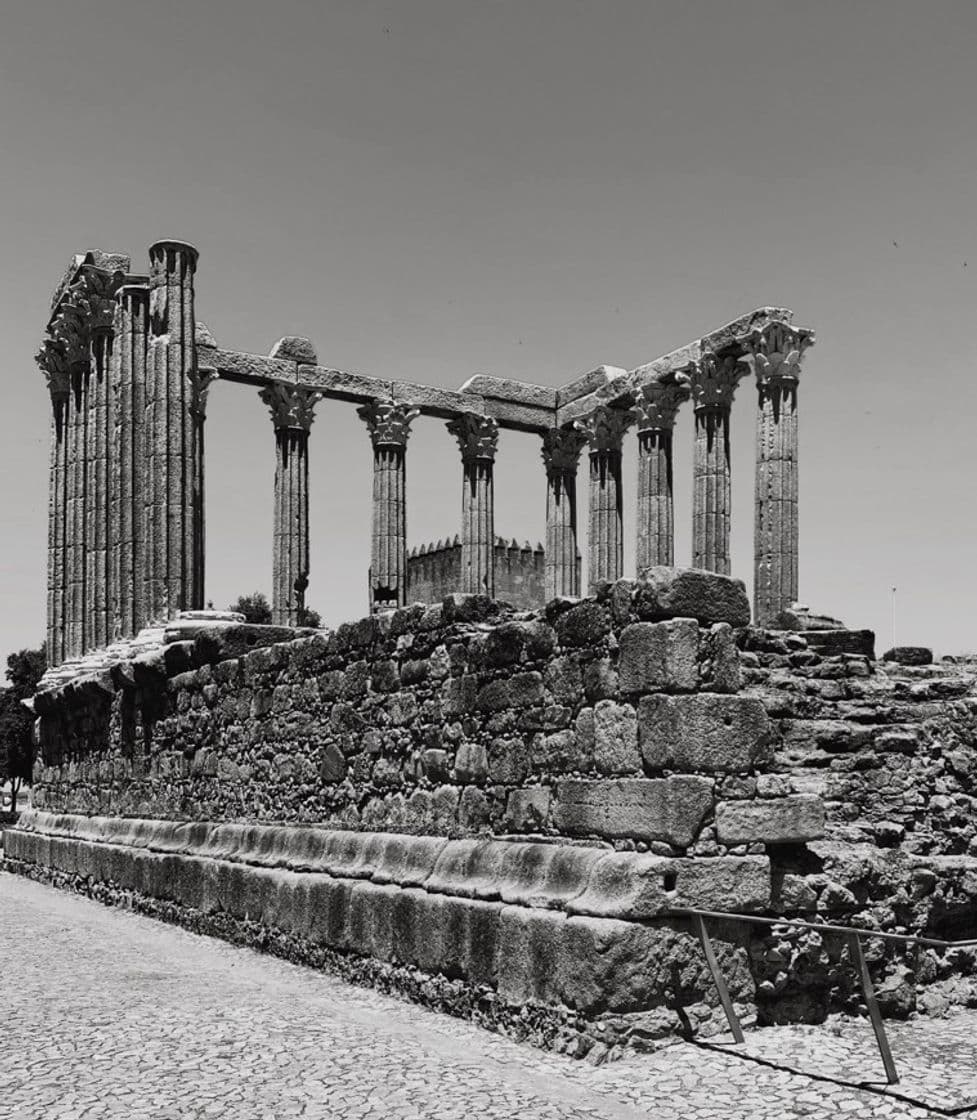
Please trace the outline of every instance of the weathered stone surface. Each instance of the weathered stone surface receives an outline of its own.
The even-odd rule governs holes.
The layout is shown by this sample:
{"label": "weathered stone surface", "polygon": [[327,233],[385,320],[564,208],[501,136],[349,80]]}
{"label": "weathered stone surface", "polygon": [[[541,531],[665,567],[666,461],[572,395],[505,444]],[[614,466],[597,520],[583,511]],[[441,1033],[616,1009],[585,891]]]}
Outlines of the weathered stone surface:
{"label": "weathered stone surface", "polygon": [[674,619],[663,622],[638,622],[625,627],[621,633],[618,670],[620,691],[627,693],[638,693],[656,691],[696,691],[699,683],[698,663],[699,643],[699,627],[695,619]]}
{"label": "weathered stone surface", "polygon": [[823,799],[815,795],[800,794],[792,796],[755,801],[722,802],[716,808],[717,836],[721,844],[732,845],[757,842],[772,843],[798,843],[821,838],[824,834],[825,810]]}
{"label": "weathered stone surface", "polygon": [[804,635],[809,647],[824,656],[829,656],[846,653],[863,655],[874,660],[875,633],[870,630],[857,630],[842,629],[838,630],[807,630]]}
{"label": "weathered stone surface", "polygon": [[712,807],[713,783],[708,779],[692,776],[674,776],[666,779],[623,779],[600,781],[567,780],[557,783],[552,811],[554,825],[572,835],[598,835],[607,837],[665,841],[684,848],[693,842],[706,815]]}
{"label": "weathered stone surface", "polygon": [[515,831],[524,832],[538,831],[544,827],[548,817],[553,792],[543,787],[530,787],[532,788],[514,790],[508,795],[506,814],[506,824]]}
{"label": "weathered stone surface", "polygon": [[695,696],[645,696],[639,703],[638,711],[640,748],[646,767],[653,770],[669,769],[732,772],[747,771],[770,764],[775,738],[774,728],[761,701],[753,698],[702,694]]}
{"label": "weathered stone surface", "polygon": [[674,618],[694,618],[704,624],[726,622],[733,626],[746,626],[750,620],[750,607],[743,581],[697,569],[650,567],[641,572],[634,589],[633,610],[640,619],[655,620]]}
{"label": "weathered stone surface", "polygon": [[908,666],[922,666],[931,664],[933,660],[933,653],[931,648],[919,646],[899,646],[891,648],[883,653],[882,660]]}
{"label": "weathered stone surface", "polygon": [[693,858],[669,860],[670,869],[675,878],[675,888],[669,899],[671,906],[739,912],[762,912],[771,906],[771,878],[770,859],[765,856],[755,855],[706,859]]}
{"label": "weathered stone surface", "polygon": [[610,700],[601,700],[593,708],[594,730],[594,759],[597,769],[606,774],[641,773],[641,757],[638,747],[637,714],[631,705],[617,703]]}
{"label": "weathered stone surface", "polygon": [[273,347],[269,355],[270,358],[299,363],[316,364],[317,357],[314,345],[310,339],[297,336],[287,336],[280,339]]}

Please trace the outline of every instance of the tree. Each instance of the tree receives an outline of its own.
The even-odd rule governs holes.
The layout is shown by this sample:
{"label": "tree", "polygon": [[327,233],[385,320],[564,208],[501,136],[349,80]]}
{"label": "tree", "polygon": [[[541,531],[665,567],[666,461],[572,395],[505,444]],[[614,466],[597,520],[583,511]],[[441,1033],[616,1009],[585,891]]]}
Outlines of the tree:
{"label": "tree", "polygon": [[229,610],[243,614],[247,622],[255,624],[270,624],[272,620],[271,608],[265,595],[259,591],[255,591],[249,595],[239,597],[237,601],[229,606]]}
{"label": "tree", "polygon": [[[258,590],[249,595],[239,597],[237,601],[229,606],[229,610],[243,614],[248,623],[257,624],[270,624],[272,620],[272,610],[265,595]],[[320,613],[309,607],[303,606],[298,608],[296,625],[300,627],[321,628],[321,618]]]}
{"label": "tree", "polygon": [[301,627],[306,627],[319,629],[322,625],[321,614],[310,607],[303,606],[298,609],[297,625]]}
{"label": "tree", "polygon": [[8,655],[6,674],[8,685],[0,694],[0,785],[10,782],[13,808],[16,812],[17,796],[23,783],[31,781],[34,760],[33,717],[22,701],[33,696],[47,664],[44,646],[35,650],[24,649]]}

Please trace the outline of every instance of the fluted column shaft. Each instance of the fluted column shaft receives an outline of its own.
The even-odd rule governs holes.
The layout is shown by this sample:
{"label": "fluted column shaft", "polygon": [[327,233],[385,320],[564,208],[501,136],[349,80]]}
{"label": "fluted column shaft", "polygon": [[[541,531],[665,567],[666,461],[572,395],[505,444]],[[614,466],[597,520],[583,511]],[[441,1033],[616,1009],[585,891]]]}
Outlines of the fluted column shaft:
{"label": "fluted column shaft", "polygon": [[61,375],[57,379],[51,378],[49,384],[52,406],[49,489],[48,552],[47,658],[50,665],[59,665],[65,656],[65,533],[67,450],[70,394],[67,375]]}
{"label": "fluted column shaft", "polygon": [[393,401],[374,401],[357,410],[369,429],[374,456],[370,577],[370,611],[374,611],[405,605],[407,600],[406,491],[406,446],[410,425],[419,412],[406,403]]}
{"label": "fluted column shaft", "polygon": [[148,553],[147,610],[152,618],[168,618],[180,609],[201,607],[203,599],[203,571],[196,537],[202,522],[202,487],[197,476],[199,461],[195,446],[200,434],[191,414],[195,380],[197,376],[193,284],[198,252],[182,242],[164,241],[150,247],[150,334],[148,352],[147,455],[147,519]]}
{"label": "fluted column shaft", "polygon": [[545,596],[547,601],[559,597],[578,597],[580,593],[580,569],[577,536],[577,501],[576,488],[579,457],[587,438],[574,429],[552,429],[544,434],[542,453],[547,479],[546,518],[546,540],[544,558]]}
{"label": "fluted column shaft", "polygon": [[133,636],[148,620],[147,596],[146,440],[146,352],[149,309],[149,289],[142,285],[125,285],[119,291],[113,366],[115,375],[116,421],[113,436],[112,587],[113,636]]}
{"label": "fluted column shaft", "polygon": [[754,586],[755,619],[759,625],[766,624],[798,599],[798,582],[797,381],[792,379],[774,378],[759,386],[755,510]]}
{"label": "fluted column shaft", "polygon": [[270,410],[275,430],[276,458],[274,490],[273,542],[272,614],[275,624],[295,626],[302,624],[310,565],[308,485],[308,456],[309,434],[314,415],[314,406],[321,396],[319,392],[292,385],[276,384],[260,391],[259,395]]}
{"label": "fluted column shaft", "polygon": [[86,439],[88,423],[88,387],[89,375],[87,363],[76,363],[71,372],[71,420],[69,437],[68,494],[68,566],[67,580],[68,620],[67,625],[68,643],[67,656],[72,657],[79,656],[85,649],[86,549],[86,521],[85,516],[87,472],[86,467]]}
{"label": "fluted column shaft", "polygon": [[114,413],[110,396],[110,367],[114,334],[110,328],[97,328],[92,333],[91,389],[92,393],[91,420],[90,500],[88,505],[90,538],[87,560],[86,580],[89,585],[90,645],[96,647],[106,646],[112,635],[109,615],[112,592],[110,585],[110,569],[108,553],[110,536],[111,503],[109,493],[111,446],[112,441],[110,427],[114,427]]}
{"label": "fluted column shaft", "polygon": [[749,337],[747,362],[752,365],[757,380],[758,400],[754,562],[754,619],[760,625],[768,624],[798,599],[798,449],[797,394],[802,356],[814,340],[810,331],[793,327],[784,322],[772,322]]}
{"label": "fluted column shaft", "polygon": [[461,552],[461,592],[495,597],[494,549],[495,541],[494,518],[494,462],[498,441],[498,424],[493,418],[472,414],[464,414],[447,423],[448,429],[456,437],[461,451],[463,468]]}
{"label": "fluted column shaft", "polygon": [[730,410],[728,406],[707,406],[695,409],[695,440],[693,506],[693,567],[726,575],[730,574],[730,518],[731,484],[729,429]]}
{"label": "fluted column shaft", "polygon": [[679,372],[641,387],[636,396],[634,411],[637,421],[638,462],[637,499],[636,568],[638,576],[649,566],[674,566],[673,462],[672,456],[674,423],[681,403],[689,398],[689,376]]}
{"label": "fluted column shaft", "polygon": [[673,433],[671,429],[646,429],[637,433],[638,450],[636,567],[639,574],[645,567],[661,565],[674,566],[674,532],[672,455]]}
{"label": "fluted column shaft", "polygon": [[693,490],[693,567],[726,575],[730,574],[730,538],[731,470],[729,429],[731,408],[736,386],[749,371],[737,354],[720,356],[707,351],[691,370],[690,388],[695,408],[695,444]]}
{"label": "fluted column shaft", "polygon": [[587,419],[576,422],[575,428],[587,437],[589,448],[590,472],[589,502],[588,581],[589,592],[593,593],[600,582],[619,580],[623,574],[623,532],[622,439],[633,418],[629,412],[601,406]]}

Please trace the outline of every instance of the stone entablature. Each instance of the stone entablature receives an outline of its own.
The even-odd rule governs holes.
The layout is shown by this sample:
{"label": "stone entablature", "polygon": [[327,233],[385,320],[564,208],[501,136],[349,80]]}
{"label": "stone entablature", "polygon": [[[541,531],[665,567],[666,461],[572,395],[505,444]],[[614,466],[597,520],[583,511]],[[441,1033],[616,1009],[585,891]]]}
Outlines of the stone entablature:
{"label": "stone entablature", "polygon": [[697,442],[693,511],[695,567],[727,573],[729,562],[729,404],[738,381],[753,371],[759,387],[760,429],[757,460],[756,615],[764,623],[791,605],[797,594],[796,412],[798,366],[814,334],[793,324],[789,309],[761,308],[672,353],[629,371],[604,365],[558,389],[479,375],[454,390],[362,375],[321,366],[311,340],[291,335],[278,341],[267,357],[224,349],[195,315],[196,249],[180,241],[160,241],[151,247],[148,275],[132,274],[129,257],[97,250],[75,257],[56,291],[48,329],[38,356],[52,400],[48,557],[48,651],[54,665],[135,634],[147,623],[204,605],[204,436],[207,389],[216,378],[253,385],[272,412],[276,468],[272,598],[276,621],[293,625],[301,616],[309,576],[308,453],[314,406],[322,399],[357,404],[374,448],[373,527],[369,578],[371,611],[389,610],[406,604],[406,452],[411,420],[418,415],[441,417],[459,442],[463,483],[459,592],[494,595],[494,465],[501,431],[512,429],[542,436],[547,504],[546,597],[581,594],[577,566],[576,459],[585,439],[589,449],[589,588],[623,575],[622,436],[637,427],[639,463],[637,506],[638,567],[673,563],[672,428],[678,407],[691,394],[696,414]]}

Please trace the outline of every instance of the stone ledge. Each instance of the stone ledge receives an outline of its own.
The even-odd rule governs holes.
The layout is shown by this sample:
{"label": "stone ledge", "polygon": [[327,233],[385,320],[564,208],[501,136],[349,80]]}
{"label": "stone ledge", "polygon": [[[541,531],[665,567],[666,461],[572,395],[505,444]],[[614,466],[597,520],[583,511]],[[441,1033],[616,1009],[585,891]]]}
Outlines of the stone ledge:
{"label": "stone ledge", "polygon": [[682,906],[717,907],[745,912],[764,908],[770,900],[770,872],[767,857],[675,858],[539,841],[440,838],[391,833],[340,831],[313,827],[251,825],[56,815],[32,811],[22,814],[20,827],[3,834],[16,850],[32,850],[40,863],[51,863],[64,871],[97,877],[128,851],[143,852],[152,863],[178,857],[300,873],[323,874],[337,880],[422,889],[429,893],[625,920],[648,919]]}

